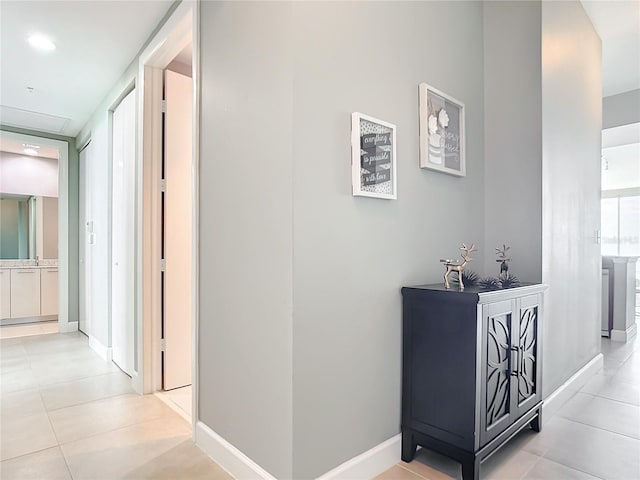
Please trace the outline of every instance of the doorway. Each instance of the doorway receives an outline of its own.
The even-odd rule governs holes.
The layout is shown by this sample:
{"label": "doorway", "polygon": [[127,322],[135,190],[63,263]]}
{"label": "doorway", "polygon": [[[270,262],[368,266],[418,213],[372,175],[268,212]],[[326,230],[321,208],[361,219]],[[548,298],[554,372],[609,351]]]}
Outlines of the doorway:
{"label": "doorway", "polygon": [[137,391],[154,393],[172,408],[195,425],[197,418],[197,301],[197,136],[197,50],[197,2],[182,2],[141,55],[139,64],[141,125],[139,143],[142,149],[140,185],[142,200],[139,204],[142,222],[140,267],[141,329],[138,335],[140,374],[135,380]]}
{"label": "doorway", "polygon": [[[77,322],[70,322],[68,314],[69,296],[68,198],[69,180],[68,176],[69,147],[67,142],[28,134],[0,131],[0,148],[3,152],[0,168],[3,172],[0,188],[2,201],[2,225],[0,229],[3,236],[1,258],[15,247],[10,259],[0,260],[0,324],[4,325],[0,336],[19,336],[59,332],[69,332],[77,329]],[[15,242],[9,241],[11,232],[15,233]],[[11,219],[15,219],[15,225],[4,225]],[[33,172],[39,172],[35,182]]]}
{"label": "doorway", "polygon": [[79,236],[78,240],[79,252],[79,330],[87,336],[91,335],[91,316],[92,284],[93,255],[92,248],[94,244],[93,223],[90,212],[92,212],[92,197],[86,186],[90,184],[91,172],[91,144],[90,139],[79,152]]}
{"label": "doorway", "polygon": [[[192,216],[184,213],[192,211],[191,159],[192,155],[192,104],[191,47],[189,43],[164,71],[163,154],[163,186],[161,194],[163,225],[161,237],[163,265],[161,290],[162,300],[162,336],[163,340],[162,365],[162,387],[164,391],[179,390],[169,396],[178,400],[177,405],[191,415],[191,359],[192,315],[191,300],[193,293],[191,260],[192,256],[193,228]],[[183,401],[188,396],[188,402]]]}

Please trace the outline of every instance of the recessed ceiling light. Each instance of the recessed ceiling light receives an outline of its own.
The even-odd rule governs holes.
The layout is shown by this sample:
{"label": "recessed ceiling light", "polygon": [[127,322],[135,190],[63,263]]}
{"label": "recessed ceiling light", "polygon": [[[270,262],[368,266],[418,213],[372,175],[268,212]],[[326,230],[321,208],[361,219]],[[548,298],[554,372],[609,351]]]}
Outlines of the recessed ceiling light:
{"label": "recessed ceiling light", "polygon": [[38,152],[36,149],[30,148],[26,148],[22,151],[26,154],[32,156],[38,156]]}
{"label": "recessed ceiling light", "polygon": [[38,34],[35,34],[28,37],[28,41],[31,46],[36,49],[44,51],[51,51],[55,50],[56,46],[50,39],[42,35]]}

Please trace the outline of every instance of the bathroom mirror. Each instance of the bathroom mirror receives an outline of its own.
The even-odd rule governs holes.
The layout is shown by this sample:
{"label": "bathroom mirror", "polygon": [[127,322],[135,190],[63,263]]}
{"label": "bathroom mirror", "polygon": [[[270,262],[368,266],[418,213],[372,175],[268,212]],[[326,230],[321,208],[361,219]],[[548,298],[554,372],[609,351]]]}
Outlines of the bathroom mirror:
{"label": "bathroom mirror", "polygon": [[53,197],[22,195],[0,192],[0,259],[58,259],[58,197]]}

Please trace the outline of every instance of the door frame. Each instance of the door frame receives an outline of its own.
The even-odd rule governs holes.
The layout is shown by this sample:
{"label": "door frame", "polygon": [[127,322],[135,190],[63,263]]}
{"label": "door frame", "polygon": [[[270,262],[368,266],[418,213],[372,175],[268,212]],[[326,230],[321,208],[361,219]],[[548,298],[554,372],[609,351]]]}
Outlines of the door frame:
{"label": "door frame", "polygon": [[0,138],[21,143],[36,143],[42,146],[56,148],[59,154],[58,163],[58,279],[59,283],[58,302],[58,318],[59,332],[63,333],[76,331],[78,327],[78,321],[69,321],[69,143],[65,141],[52,139],[35,135],[18,133],[2,130],[0,134]]}
{"label": "door frame", "polygon": [[199,2],[194,0],[183,0],[140,55],[138,73],[139,94],[138,99],[138,147],[136,215],[141,221],[137,222],[136,261],[137,272],[136,293],[136,317],[143,320],[137,323],[137,357],[138,373],[133,386],[139,393],[150,393],[161,390],[161,301],[161,208],[162,114],[161,107],[164,69],[188,43],[192,43],[193,118],[191,177],[192,181],[192,212],[193,236],[191,265],[193,286],[192,299],[192,433],[195,439],[195,428],[198,418],[198,305],[199,213],[198,209],[199,189],[198,175],[199,169],[199,105],[200,101],[199,80]]}
{"label": "door frame", "polygon": [[[91,142],[91,136],[89,132],[89,136],[78,148],[78,243],[78,264],[79,268],[78,277],[78,330],[89,337],[91,332],[90,315],[87,315],[87,301],[88,297],[87,288],[87,224],[87,213],[86,190],[87,183],[86,180],[87,165],[80,158],[82,152],[88,149]],[[80,330],[79,325],[84,317],[86,331]]]}

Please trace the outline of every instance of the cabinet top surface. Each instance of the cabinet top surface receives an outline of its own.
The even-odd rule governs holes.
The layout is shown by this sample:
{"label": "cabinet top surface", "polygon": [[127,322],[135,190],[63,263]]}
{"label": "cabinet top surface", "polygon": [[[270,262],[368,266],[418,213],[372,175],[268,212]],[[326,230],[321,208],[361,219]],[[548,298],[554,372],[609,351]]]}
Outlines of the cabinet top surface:
{"label": "cabinet top surface", "polygon": [[451,298],[456,298],[462,301],[485,302],[494,301],[503,298],[515,297],[542,292],[547,289],[547,284],[524,283],[520,285],[522,286],[511,288],[486,290],[478,286],[467,286],[464,290],[460,290],[456,285],[449,289],[446,288],[443,283],[403,287],[402,291],[404,295],[408,291],[420,291],[441,297],[451,295]]}
{"label": "cabinet top surface", "polygon": [[0,267],[0,269],[4,270],[8,270],[35,269],[58,269],[58,265],[29,265],[27,266],[12,266]]}

